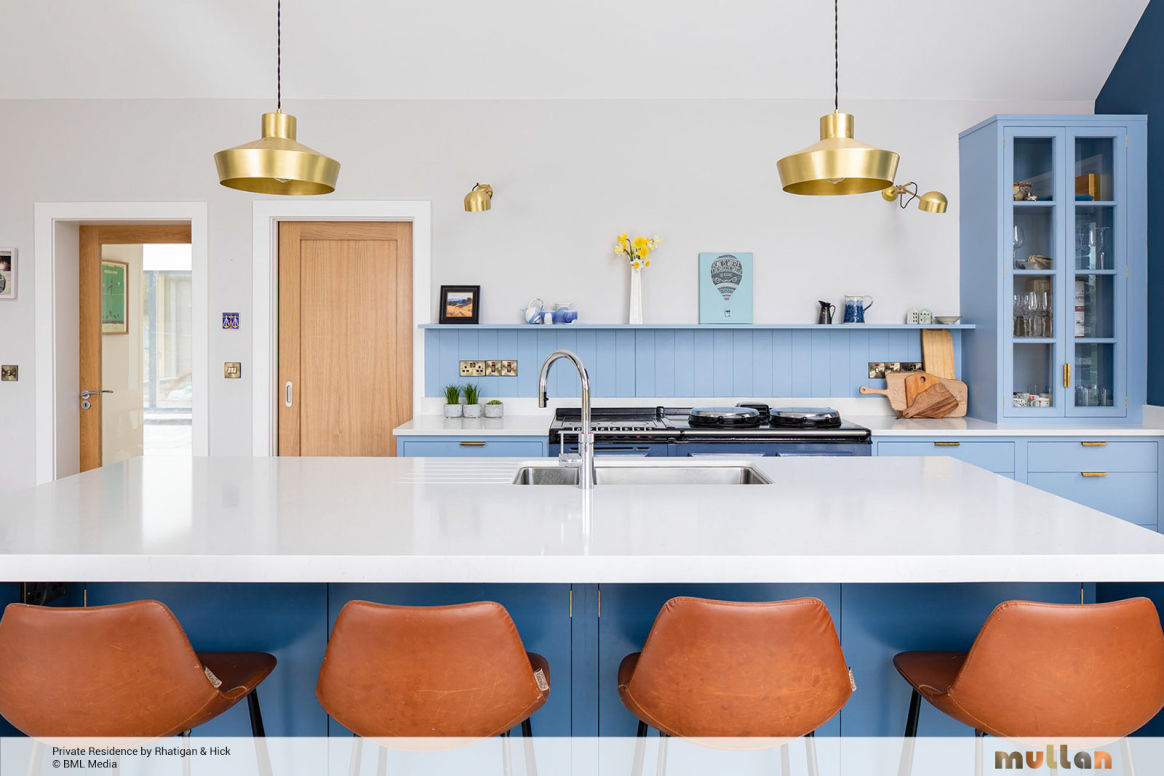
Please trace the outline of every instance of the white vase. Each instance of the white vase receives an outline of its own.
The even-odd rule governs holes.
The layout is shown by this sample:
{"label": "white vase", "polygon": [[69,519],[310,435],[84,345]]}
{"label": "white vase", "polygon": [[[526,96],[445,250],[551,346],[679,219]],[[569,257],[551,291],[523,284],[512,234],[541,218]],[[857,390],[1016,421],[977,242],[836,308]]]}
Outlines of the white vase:
{"label": "white vase", "polygon": [[502,404],[492,404],[488,403],[484,405],[484,415],[488,418],[499,418],[503,417],[504,405]]}
{"label": "white vase", "polygon": [[444,413],[446,418],[458,418],[462,417],[462,405],[458,403],[459,404],[446,404],[445,406]]}
{"label": "white vase", "polygon": [[478,404],[465,404],[463,407],[463,414],[465,418],[477,418],[481,417],[482,411],[482,405]]}
{"label": "white vase", "polygon": [[643,323],[642,299],[642,279],[641,281],[642,268],[631,267],[628,323],[632,325],[638,325]]}

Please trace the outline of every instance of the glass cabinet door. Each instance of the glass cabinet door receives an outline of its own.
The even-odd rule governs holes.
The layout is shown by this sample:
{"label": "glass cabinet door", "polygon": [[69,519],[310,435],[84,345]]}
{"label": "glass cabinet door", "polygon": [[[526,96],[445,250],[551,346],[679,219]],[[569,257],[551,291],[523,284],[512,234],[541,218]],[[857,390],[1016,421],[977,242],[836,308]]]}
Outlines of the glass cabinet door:
{"label": "glass cabinet door", "polygon": [[1008,341],[1004,377],[1004,414],[1010,416],[1063,416],[1065,391],[1059,373],[1063,360],[1064,285],[1062,268],[1070,262],[1063,237],[1066,186],[1062,176],[1065,135],[1063,129],[1035,128],[1012,128],[1006,130],[1003,255],[1004,286],[1012,292],[1010,316],[1004,315],[1004,330]]}
{"label": "glass cabinet door", "polygon": [[1122,311],[1125,305],[1126,284],[1124,242],[1125,183],[1122,172],[1125,168],[1126,139],[1123,130],[1090,129],[1069,131],[1068,139],[1072,176],[1072,202],[1069,235],[1072,240],[1072,266],[1067,274],[1070,309],[1065,332],[1069,360],[1063,378],[1070,415],[1125,415],[1127,410],[1123,383],[1125,348]]}

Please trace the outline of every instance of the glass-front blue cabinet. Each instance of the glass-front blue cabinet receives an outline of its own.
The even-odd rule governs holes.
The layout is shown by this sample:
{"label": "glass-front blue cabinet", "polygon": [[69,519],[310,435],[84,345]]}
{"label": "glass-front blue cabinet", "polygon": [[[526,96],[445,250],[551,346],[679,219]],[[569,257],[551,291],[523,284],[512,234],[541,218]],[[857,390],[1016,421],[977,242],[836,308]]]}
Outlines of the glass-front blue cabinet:
{"label": "glass-front blue cabinet", "polygon": [[1146,384],[1146,237],[1145,118],[1137,116],[997,116],[960,134],[960,180],[961,313],[979,325],[964,345],[963,368],[970,391],[970,414],[995,421],[1074,418],[1139,420]]}

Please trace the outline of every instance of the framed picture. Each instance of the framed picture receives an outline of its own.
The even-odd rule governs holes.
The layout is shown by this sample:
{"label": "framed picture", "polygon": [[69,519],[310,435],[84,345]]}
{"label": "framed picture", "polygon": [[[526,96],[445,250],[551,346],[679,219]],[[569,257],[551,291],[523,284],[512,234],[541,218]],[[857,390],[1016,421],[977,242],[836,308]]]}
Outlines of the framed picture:
{"label": "framed picture", "polygon": [[103,334],[128,334],[128,263],[112,260],[101,260],[101,316]]}
{"label": "framed picture", "polygon": [[720,252],[700,252],[699,257],[699,324],[753,324],[753,254],[749,252],[724,253]]}
{"label": "framed picture", "polygon": [[0,300],[16,299],[16,249],[0,248]]}
{"label": "framed picture", "polygon": [[439,324],[479,324],[480,300],[480,286],[448,286],[442,285],[440,289],[439,302]]}

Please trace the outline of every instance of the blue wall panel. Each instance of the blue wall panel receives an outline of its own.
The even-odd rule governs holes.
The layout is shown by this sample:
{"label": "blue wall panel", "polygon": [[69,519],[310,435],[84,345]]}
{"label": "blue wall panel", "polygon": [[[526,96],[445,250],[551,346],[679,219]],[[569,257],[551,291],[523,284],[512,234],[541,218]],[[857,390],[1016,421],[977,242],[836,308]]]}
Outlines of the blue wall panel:
{"label": "blue wall panel", "polygon": [[[555,349],[569,349],[579,353],[589,370],[593,395],[601,397],[853,397],[862,383],[883,387],[885,382],[867,379],[868,361],[921,361],[920,331],[913,329],[891,330],[854,327],[804,328],[578,328],[561,326],[500,329],[464,327],[426,330],[425,395],[438,398],[445,384],[465,382],[459,375],[459,360],[519,360],[517,378],[485,377],[476,379],[484,397],[535,397],[538,371],[544,358]],[[551,397],[576,397],[580,390],[575,371],[567,364],[556,364],[551,371],[547,387]],[[956,365],[961,352],[962,330],[953,330]]]}
{"label": "blue wall panel", "polygon": [[[1148,254],[1147,291],[1149,299],[1158,300],[1164,297],[1164,206],[1164,178],[1159,173],[1164,157],[1164,123],[1158,119],[1164,112],[1164,92],[1158,85],[1159,74],[1164,71],[1164,48],[1159,44],[1164,38],[1164,5],[1158,0],[1151,0],[1095,101],[1095,113],[1132,114],[1148,114],[1148,169],[1154,173],[1148,176],[1147,191]],[[1147,402],[1156,405],[1164,404],[1164,309],[1157,303],[1147,307],[1147,365]],[[1141,321],[1129,320],[1130,325],[1139,325]]]}

